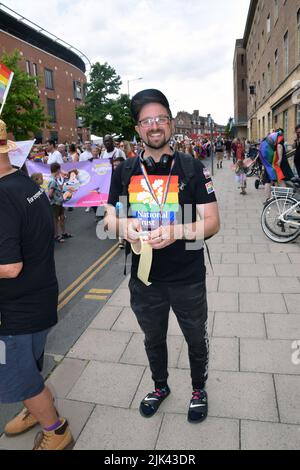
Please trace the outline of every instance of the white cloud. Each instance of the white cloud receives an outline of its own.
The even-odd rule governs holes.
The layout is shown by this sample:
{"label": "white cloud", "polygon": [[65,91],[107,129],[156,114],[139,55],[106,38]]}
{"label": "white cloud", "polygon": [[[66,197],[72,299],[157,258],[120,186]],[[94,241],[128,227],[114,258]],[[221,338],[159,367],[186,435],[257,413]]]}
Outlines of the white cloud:
{"label": "white cloud", "polygon": [[127,93],[127,81],[143,76],[143,80],[130,82],[130,93],[133,94],[144,88],[159,88],[167,94],[174,115],[179,110],[192,111],[197,108],[203,116],[210,112],[217,123],[226,123],[229,116],[233,114],[233,79],[232,69],[235,40],[243,35],[250,0],[168,0],[25,0],[5,0],[6,5],[73,45],[87,55],[91,61],[107,62],[116,69],[123,81],[122,92]]}

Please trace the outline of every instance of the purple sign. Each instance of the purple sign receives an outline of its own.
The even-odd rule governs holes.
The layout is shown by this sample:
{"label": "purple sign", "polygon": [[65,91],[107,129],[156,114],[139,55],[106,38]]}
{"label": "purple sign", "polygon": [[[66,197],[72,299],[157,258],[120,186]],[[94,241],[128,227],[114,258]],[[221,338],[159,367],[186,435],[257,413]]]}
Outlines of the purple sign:
{"label": "purple sign", "polygon": [[[67,163],[61,165],[61,175],[59,179],[63,193],[65,207],[83,207],[102,206],[107,203],[110,185],[112,169],[109,159],[99,159],[91,161]],[[43,177],[43,187],[46,193],[48,192],[48,183],[51,176],[50,165],[27,160],[26,165],[30,177],[34,173],[42,173]]]}

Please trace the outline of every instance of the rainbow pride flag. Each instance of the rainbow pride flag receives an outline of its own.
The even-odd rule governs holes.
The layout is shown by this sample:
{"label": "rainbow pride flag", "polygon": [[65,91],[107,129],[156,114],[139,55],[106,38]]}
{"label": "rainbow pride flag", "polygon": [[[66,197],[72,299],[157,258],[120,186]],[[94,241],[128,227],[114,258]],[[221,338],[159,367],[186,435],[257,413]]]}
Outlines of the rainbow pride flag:
{"label": "rainbow pride flag", "polygon": [[[139,211],[160,212],[160,209],[156,202],[151,195],[145,182],[144,175],[132,176],[128,189],[129,197],[129,202],[133,211]],[[170,184],[166,202],[163,208],[164,211],[169,212],[178,212],[179,208],[178,185],[178,176],[173,175],[170,179]],[[149,175],[149,179],[155,192],[158,201],[162,201],[167,184],[168,176]]]}
{"label": "rainbow pride flag", "polygon": [[3,64],[0,63],[0,115],[1,113],[3,108],[8,94],[9,90],[14,74],[14,73]]}
{"label": "rainbow pride flag", "polygon": [[283,141],[284,139],[280,132],[271,132],[261,143],[259,149],[259,153],[261,161],[264,166],[269,178],[273,182],[277,182],[283,180],[285,177],[278,163],[279,158],[277,152],[277,145]]}

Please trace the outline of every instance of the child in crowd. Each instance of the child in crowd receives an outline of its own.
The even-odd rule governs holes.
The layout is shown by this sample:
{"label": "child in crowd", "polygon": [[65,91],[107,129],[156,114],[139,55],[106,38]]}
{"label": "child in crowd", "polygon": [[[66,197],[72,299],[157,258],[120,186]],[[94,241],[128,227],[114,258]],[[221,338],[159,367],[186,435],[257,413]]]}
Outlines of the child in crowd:
{"label": "child in crowd", "polygon": [[246,174],[247,170],[246,166],[244,164],[243,160],[239,160],[236,162],[235,173],[236,180],[238,184],[238,188],[241,189],[240,195],[246,195],[246,191],[245,189],[247,186],[247,178]]}
{"label": "child in crowd", "polygon": [[31,179],[39,186],[42,191],[45,191],[43,187],[44,180],[43,179],[43,174],[41,173],[34,173],[31,175]]}
{"label": "child in crowd", "polygon": [[[51,177],[48,184],[48,194],[52,208],[54,217],[55,241],[59,243],[63,243],[65,239],[73,237],[73,236],[65,231],[65,219],[63,203],[64,201],[63,193],[64,177],[61,171],[61,167],[59,163],[52,163],[51,166]],[[60,236],[58,232],[60,228],[61,234]]]}

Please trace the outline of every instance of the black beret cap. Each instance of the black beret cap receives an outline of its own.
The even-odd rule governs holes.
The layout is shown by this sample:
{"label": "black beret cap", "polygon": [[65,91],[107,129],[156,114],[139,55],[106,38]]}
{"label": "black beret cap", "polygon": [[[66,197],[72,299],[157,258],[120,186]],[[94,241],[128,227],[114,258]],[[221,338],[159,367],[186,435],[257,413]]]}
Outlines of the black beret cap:
{"label": "black beret cap", "polygon": [[130,107],[133,118],[137,123],[139,116],[141,110],[144,105],[152,103],[158,103],[165,107],[169,114],[171,118],[172,116],[170,109],[169,103],[165,95],[160,91],[156,89],[147,89],[141,91],[134,95],[131,101]]}

